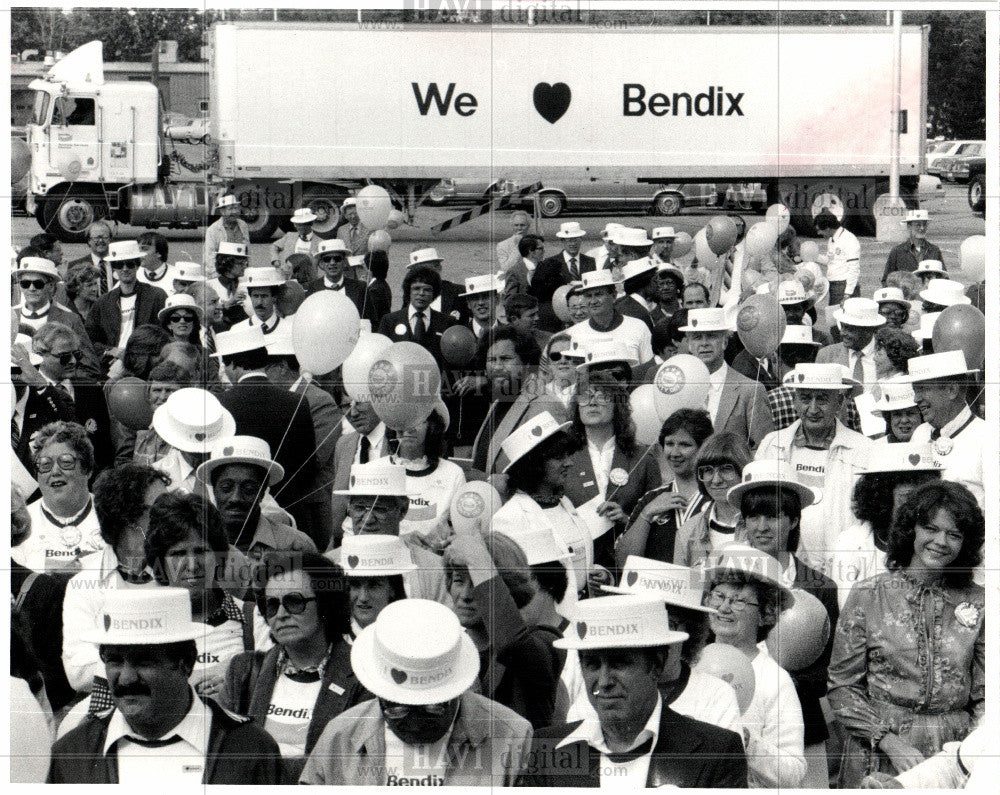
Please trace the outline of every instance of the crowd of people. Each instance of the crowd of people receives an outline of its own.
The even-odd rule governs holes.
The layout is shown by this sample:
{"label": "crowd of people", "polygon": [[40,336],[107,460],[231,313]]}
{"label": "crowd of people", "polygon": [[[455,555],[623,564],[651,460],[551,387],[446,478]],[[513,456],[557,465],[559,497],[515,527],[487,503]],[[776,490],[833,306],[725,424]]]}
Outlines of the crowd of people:
{"label": "crowd of people", "polygon": [[[294,211],[293,230],[269,246],[270,264],[250,268],[250,238],[235,196],[223,195],[200,262],[171,260],[168,240],[154,232],[117,242],[105,221],[90,226],[85,257],[64,263],[59,242],[44,232],[15,254],[13,264],[11,594],[12,777],[23,782],[604,787],[838,788],[964,785],[982,754],[985,707],[984,410],[982,287],[950,280],[940,250],[926,240],[927,212],[906,215],[909,240],[892,250],[875,294],[861,295],[860,244],[830,209],[815,218],[821,246],[779,223],[774,248],[760,256],[737,216],[730,245],[710,259],[675,229],[607,224],[599,245],[584,250],[585,230],[574,221],[559,224],[554,254],[526,212],[512,214],[513,235],[496,245],[493,272],[450,281],[459,268],[428,246],[410,252],[399,293],[388,283],[389,259],[348,199],[336,234],[320,237],[309,208]],[[439,399],[391,415],[339,366],[326,373],[306,372],[294,330],[299,306],[327,290],[349,299],[360,319],[359,346],[372,335],[425,348],[441,376]]]}

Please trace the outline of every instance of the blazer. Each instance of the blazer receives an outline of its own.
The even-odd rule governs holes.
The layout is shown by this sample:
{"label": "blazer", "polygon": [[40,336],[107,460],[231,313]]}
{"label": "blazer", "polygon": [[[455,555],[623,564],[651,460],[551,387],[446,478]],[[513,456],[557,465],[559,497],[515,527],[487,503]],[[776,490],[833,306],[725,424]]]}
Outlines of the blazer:
{"label": "blazer", "polygon": [[34,471],[30,442],[32,435],[51,422],[62,421],[75,422],[75,407],[73,399],[62,389],[48,386],[41,390],[31,386],[24,386],[28,391],[24,409],[22,428],[17,446],[13,448],[15,454],[30,472]]}
{"label": "blazer", "polygon": [[[293,230],[285,233],[281,238],[271,244],[271,264],[277,263],[282,266],[286,259],[296,252],[296,244],[299,236],[297,231]],[[314,232],[312,232],[308,253],[310,257],[315,258],[319,244],[323,240]]]}
{"label": "blazer", "polygon": [[[102,356],[111,348],[117,347],[121,333],[120,286],[100,297],[91,310],[86,321],[86,330],[98,354]],[[166,293],[160,288],[138,282],[136,286],[136,302],[133,329],[148,323],[159,325],[157,314],[165,305]]]}
{"label": "blazer", "polygon": [[781,385],[781,380],[773,370],[773,364],[769,356],[768,363],[772,369],[766,368],[746,350],[742,350],[736,355],[731,367],[751,380],[762,384],[768,392]]}
{"label": "blazer", "polygon": [[[335,444],[333,491],[345,490],[349,487],[350,470],[360,443],[360,434],[353,430],[341,435]],[[331,508],[332,538],[327,549],[339,548],[343,534],[342,526],[347,514],[348,497],[344,495],[333,494]],[[369,462],[390,455],[388,430],[377,450],[371,449]]]}
{"label": "blazer", "polygon": [[[573,282],[573,277],[568,268],[563,251],[539,262],[529,293],[539,299],[540,309],[540,327],[555,332],[563,327],[551,306],[553,294],[558,287]],[[596,270],[596,261],[591,257],[580,252],[577,257],[580,274]]]}
{"label": "blazer", "polygon": [[[501,297],[505,300],[509,295],[516,294],[528,294],[535,295],[533,286],[534,282],[534,276],[530,285],[528,278],[528,270],[524,263],[524,259],[520,256],[516,261],[512,263],[505,273],[503,288]],[[535,272],[537,276],[537,265]]]}
{"label": "blazer", "polygon": [[[438,364],[439,368],[444,369],[444,364],[441,356],[440,341],[441,336],[445,330],[458,322],[452,317],[428,308],[430,318],[422,345],[432,354]],[[394,342],[401,341],[414,341],[411,327],[409,322],[408,307],[390,313],[382,318],[376,331]]]}
{"label": "blazer", "polygon": [[[646,787],[674,786],[681,788],[747,788],[747,763],[741,739],[737,733],[675,713],[664,703],[656,746],[652,751]],[[518,786],[555,787],[563,788],[600,787],[600,753],[581,740],[557,748],[561,741],[580,725],[580,721],[549,727],[536,732],[524,771],[518,782]]]}
{"label": "blazer", "polygon": [[391,311],[392,291],[387,281],[383,279],[371,279],[366,288],[363,309],[361,313],[362,317],[371,320],[373,330],[377,328],[382,317],[386,315]]}
{"label": "blazer", "polygon": [[742,438],[747,440],[752,453],[767,433],[774,431],[773,419],[764,387],[729,367],[713,425],[716,433],[725,431],[735,433]]}
{"label": "blazer", "polygon": [[450,317],[452,321],[463,324],[468,323],[470,316],[466,300],[461,294],[464,292],[464,287],[453,282],[442,279],[441,288],[441,314]]}
{"label": "blazer", "polygon": [[302,378],[292,394],[305,395],[313,423],[316,445],[314,458],[316,463],[316,479],[310,500],[317,504],[319,527],[315,528],[314,534],[318,548],[325,549],[329,542],[332,529],[332,515],[331,492],[335,471],[335,449],[343,431],[342,413],[331,395],[311,381]]}

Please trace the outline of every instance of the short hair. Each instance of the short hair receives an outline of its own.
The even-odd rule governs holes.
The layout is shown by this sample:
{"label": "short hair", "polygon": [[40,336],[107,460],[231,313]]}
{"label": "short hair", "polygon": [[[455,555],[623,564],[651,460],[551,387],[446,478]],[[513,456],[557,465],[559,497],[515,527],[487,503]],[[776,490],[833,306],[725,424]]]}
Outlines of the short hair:
{"label": "short hair", "polygon": [[895,369],[905,374],[908,370],[907,360],[920,355],[920,347],[909,333],[890,325],[884,325],[875,332],[875,346],[885,351],[887,357]]}
{"label": "short hair", "polygon": [[520,319],[523,314],[539,307],[539,302],[536,296],[518,293],[514,293],[507,296],[504,300],[504,310],[509,323],[513,317],[514,320]]}
{"label": "short hair", "polygon": [[[746,440],[735,433],[723,431],[711,434],[700,446],[696,458],[695,467],[707,466],[729,464],[734,466],[738,474],[742,472],[743,468],[753,459]],[[703,496],[710,500],[710,496],[704,485],[699,478],[697,487]]]}
{"label": "short hair", "polygon": [[196,375],[193,371],[170,360],[166,360],[154,366],[150,371],[147,379],[150,384],[154,382],[178,384],[193,384],[197,383],[197,379]]}
{"label": "short hair", "polygon": [[877,472],[862,473],[854,486],[852,497],[852,511],[858,520],[871,526],[876,547],[882,551],[886,551],[893,514],[893,493],[899,485],[912,485],[919,486],[941,479],[941,472],[937,470]]}
{"label": "short hair", "polygon": [[315,593],[318,613],[327,642],[334,643],[350,630],[349,584],[342,568],[317,552],[284,550],[271,550],[265,553],[261,561],[254,569],[252,590],[255,601],[262,615],[266,617],[265,607],[267,582],[275,575],[298,571],[302,571],[309,577],[311,590]]}
{"label": "short hair", "polygon": [[34,235],[29,241],[29,245],[39,251],[45,253],[50,252],[60,240],[53,234],[44,232]]}
{"label": "short hair", "polygon": [[[628,389],[608,372],[597,372],[589,375],[586,385],[587,390],[594,388],[609,396],[613,407],[612,426],[616,447],[630,458],[637,453],[635,426],[631,414]],[[573,431],[585,439],[585,427],[580,417],[579,408],[586,396],[581,391],[574,394]]]}
{"label": "short hair", "polygon": [[823,208],[814,218],[814,224],[817,229],[820,230],[824,228],[837,229],[841,224],[834,214],[827,209]]}
{"label": "short hair", "polygon": [[743,519],[759,516],[774,518],[784,515],[794,524],[787,537],[785,551],[793,551],[798,548],[801,531],[801,501],[798,494],[792,489],[768,485],[757,488],[751,488],[744,492],[740,501],[740,512]]}
{"label": "short hair", "polygon": [[40,456],[43,449],[50,443],[65,443],[73,449],[81,461],[82,470],[88,474],[92,472],[95,464],[94,449],[86,430],[83,426],[75,422],[56,421],[43,426],[37,433],[32,441],[36,451],[35,460]]}
{"label": "short hair", "polygon": [[387,252],[383,251],[369,251],[365,256],[365,263],[372,277],[377,279],[384,280],[387,278],[389,267],[389,261]]}
{"label": "short hair", "polygon": [[89,226],[87,230],[87,238],[89,239],[96,227],[102,227],[107,230],[109,237],[113,236],[113,231],[109,223],[103,220],[94,220]]}
{"label": "short hair", "polygon": [[22,543],[31,535],[31,517],[27,510],[25,500],[17,484],[11,483],[11,547],[16,547]]}
{"label": "short hair", "polygon": [[682,660],[692,666],[696,663],[704,646],[707,645],[710,634],[709,622],[707,613],[670,604],[667,608],[668,615],[682,625],[682,630],[688,634],[688,639],[682,642],[681,651]]}
{"label": "short hair", "polygon": [[521,257],[525,257],[537,248],[538,244],[543,242],[543,238],[537,235],[528,233],[522,236],[522,237],[518,242],[518,250]]}
{"label": "short hair", "polygon": [[126,344],[122,357],[124,367],[127,372],[140,378],[146,380],[151,369],[164,346],[171,341],[171,336],[167,331],[158,325],[150,324],[144,324],[137,327],[130,336]]}
{"label": "short hair", "polygon": [[226,355],[222,357],[223,364],[239,367],[248,370],[262,370],[268,365],[268,356],[266,348],[263,347]]}
{"label": "short hair", "polygon": [[34,334],[32,340],[33,351],[38,354],[49,353],[58,340],[67,340],[75,347],[80,345],[81,341],[75,331],[67,325],[53,321],[47,321]]}
{"label": "short hair", "polygon": [[916,526],[931,522],[938,510],[946,510],[963,536],[962,545],[954,561],[944,571],[944,581],[952,587],[966,587],[972,583],[972,571],[982,560],[981,548],[985,537],[985,524],[983,514],[974,496],[966,487],[956,482],[942,480],[925,486],[913,494],[900,508],[891,525],[887,550],[887,568],[891,570],[905,569],[912,560]]}
{"label": "short hair", "polygon": [[671,414],[662,424],[658,440],[661,447],[666,437],[675,433],[679,430],[684,430],[693,438],[699,448],[711,436],[714,431],[710,415],[706,410],[700,409],[682,408]]}
{"label": "short hair", "polygon": [[229,271],[234,265],[241,264],[246,265],[249,261],[248,257],[232,254],[217,254],[215,258],[215,266],[217,272],[224,275],[228,275]]}
{"label": "short hair", "polygon": [[745,572],[729,569],[713,577],[710,584],[709,591],[719,584],[728,584],[738,587],[748,586],[752,587],[755,593],[756,600],[760,606],[761,624],[758,628],[756,639],[758,643],[766,639],[776,623],[782,609],[783,597],[778,587],[764,582]]}
{"label": "short hair", "polygon": [[162,585],[169,585],[166,575],[165,558],[169,548],[182,541],[190,534],[203,539],[215,553],[224,553],[228,551],[229,545],[218,509],[208,500],[200,495],[178,491],[161,493],[150,509],[149,527],[144,545],[147,562],[152,568],[157,581]]}
{"label": "short hair", "polygon": [[683,291],[693,287],[701,290],[704,296],[706,302],[710,302],[710,293],[708,288],[704,283],[697,281],[689,281],[684,283],[682,290],[683,295]]}
{"label": "short hair", "polygon": [[494,329],[480,340],[477,352],[477,361],[485,361],[489,349],[498,343],[506,341],[512,342],[516,353],[525,366],[537,366],[540,360],[540,350],[537,343],[532,335],[525,334],[511,325],[501,325]]}
{"label": "short hair", "polygon": [[522,217],[529,222],[531,221],[531,215],[527,211],[521,210],[515,210],[511,215],[511,223],[518,218]]}
{"label": "short hair", "polygon": [[530,566],[530,570],[537,583],[539,590],[550,595],[555,603],[562,602],[569,584],[569,578],[566,568],[558,562],[547,562]]}
{"label": "short hair", "polygon": [[397,574],[395,575],[351,576],[347,578],[348,587],[356,586],[366,581],[377,579],[383,579],[389,584],[391,592],[389,598],[389,603],[408,598],[405,589],[403,575]]}
{"label": "short hair", "polygon": [[153,248],[161,261],[166,262],[168,258],[169,246],[167,239],[161,234],[151,231],[146,231],[139,235],[136,243],[141,246],[149,246]]}
{"label": "short hair", "polygon": [[285,260],[286,265],[290,268],[293,279],[303,284],[307,285],[317,277],[316,267],[311,256],[302,252],[290,254]]}
{"label": "short hair", "polygon": [[75,299],[79,293],[81,285],[88,281],[101,278],[99,272],[89,261],[79,263],[68,268],[64,282],[66,286],[67,293],[71,299]]}
{"label": "short hair", "polygon": [[507,471],[509,488],[511,492],[522,490],[528,493],[543,480],[545,462],[550,459],[565,457],[572,455],[583,448],[583,441],[571,428],[565,431],[557,432],[542,442],[523,457],[513,463]]}
{"label": "short hair", "polygon": [[103,471],[97,478],[93,487],[94,506],[101,529],[101,536],[112,548],[116,546],[125,530],[139,521],[145,512],[144,496],[149,488],[157,482],[168,488],[171,484],[169,476],[163,472],[150,466],[133,463],[128,463]]}
{"label": "short hair", "polygon": [[410,300],[410,291],[413,284],[417,282],[429,285],[435,298],[441,295],[441,288],[442,280],[440,274],[437,270],[430,266],[421,264],[409,268],[404,277],[402,285],[403,301],[404,310],[409,304]]}

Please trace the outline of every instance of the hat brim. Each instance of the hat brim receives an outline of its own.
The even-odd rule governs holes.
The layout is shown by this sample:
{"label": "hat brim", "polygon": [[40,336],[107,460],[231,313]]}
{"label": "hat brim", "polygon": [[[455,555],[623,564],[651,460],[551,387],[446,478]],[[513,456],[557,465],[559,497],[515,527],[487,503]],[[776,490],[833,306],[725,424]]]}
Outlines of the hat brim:
{"label": "hat brim", "polygon": [[700,331],[701,332],[734,332],[733,328],[729,326],[722,326],[715,324],[701,324],[703,325],[693,326],[687,325],[677,328],[678,331],[687,333]]}
{"label": "hat brim", "polygon": [[858,470],[862,474],[887,473],[902,472],[943,472],[943,467],[935,465],[931,461],[930,463],[917,465],[916,466],[910,465],[906,467],[891,466],[884,464],[874,464],[872,468],[865,468]]}
{"label": "hat brim", "polygon": [[479,654],[473,642],[463,629],[460,638],[459,651],[455,666],[455,673],[451,679],[433,688],[416,691],[403,687],[390,678],[383,676],[374,663],[375,624],[365,627],[355,640],[351,650],[351,666],[360,683],[374,695],[396,703],[410,705],[422,705],[446,702],[459,697],[471,687],[478,677],[480,665]]}
{"label": "hat brim", "polygon": [[900,410],[912,409],[917,407],[916,401],[908,401],[901,405],[896,405],[889,407],[888,405],[877,402],[871,409],[871,414],[876,415],[881,415],[885,413]]}
{"label": "hat brim", "polygon": [[84,641],[100,645],[159,645],[194,640],[204,635],[207,625],[197,622],[191,622],[187,628],[177,632],[160,635],[146,639],[136,634],[117,632],[103,632],[98,629],[93,629],[82,634]]}
{"label": "hat brim", "polygon": [[299,223],[311,223],[317,220],[317,216],[311,213],[307,216],[302,216],[297,218],[293,215],[290,220],[292,224]]}
{"label": "hat brim", "polygon": [[810,341],[804,341],[796,340],[794,341],[783,341],[779,343],[779,347],[795,346],[814,347],[821,347],[823,344],[814,340]]}
{"label": "hat brim", "polygon": [[408,493],[377,493],[366,490],[360,490],[342,489],[340,490],[334,490],[333,494],[341,496],[359,496],[382,497],[408,497]]}
{"label": "hat brim", "polygon": [[167,418],[157,421],[157,412],[153,414],[153,428],[160,437],[169,445],[185,452],[202,453],[207,453],[215,442],[222,438],[236,435],[236,422],[228,413],[223,416],[222,427],[218,435],[207,438],[196,446],[192,446],[191,442],[175,428],[169,419],[169,415],[163,414]]}
{"label": "hat brim", "polygon": [[58,281],[62,278],[57,270],[49,271],[31,267],[24,268],[19,268],[15,270],[13,275],[15,279],[23,275],[32,275],[41,276],[54,281]]}
{"label": "hat brim", "polygon": [[559,425],[538,437],[534,437],[536,441],[531,446],[524,450],[515,458],[509,460],[502,470],[502,473],[506,473],[513,465],[539,446],[540,444],[558,433],[566,431],[573,424],[570,420]]}
{"label": "hat brim", "polygon": [[940,301],[934,300],[935,296],[933,296],[929,290],[924,290],[919,293],[919,297],[923,300],[940,306],[944,306],[967,305],[971,304],[971,298],[964,296],[960,299],[956,299],[952,303],[942,304]]}
{"label": "hat brim", "polygon": [[469,292],[464,292],[458,295],[460,297],[469,297],[479,295],[498,294],[499,290],[495,288],[492,288],[487,290],[480,290]]}
{"label": "hat brim", "polygon": [[799,300],[791,301],[787,300],[783,301],[779,299],[778,303],[782,306],[795,306],[803,303],[807,308],[813,306],[816,302],[818,297],[811,293]]}
{"label": "hat brim", "polygon": [[[843,383],[840,385],[825,383],[807,382],[783,383],[783,385],[795,390],[799,389],[806,390],[848,391],[858,385],[857,382]],[[803,343],[792,343],[795,344],[805,344]]]}
{"label": "hat brim", "polygon": [[741,507],[740,502],[743,494],[752,489],[767,488],[781,488],[793,491],[799,496],[800,508],[805,508],[818,502],[821,495],[819,490],[804,484],[786,480],[768,479],[764,479],[737,484],[730,488],[726,496],[727,500],[732,507],[739,511]]}
{"label": "hat brim", "polygon": [[619,648],[654,648],[681,643],[689,639],[689,633],[672,630],[668,630],[660,636],[643,638],[638,642],[624,641],[620,639],[610,640],[582,640],[577,637],[565,637],[554,640],[552,644],[555,648],[571,650],[597,650]]}
{"label": "hat brim", "polygon": [[652,598],[663,602],[667,605],[683,609],[694,610],[700,612],[711,614],[715,614],[719,610],[701,605],[696,606],[673,601],[666,595],[662,595],[653,591],[641,589],[632,589],[625,586],[601,585],[601,589],[610,593],[634,596],[640,596]]}
{"label": "hat brim", "polygon": [[207,487],[211,489],[211,474],[217,468],[230,464],[243,464],[256,466],[268,470],[269,485],[273,486],[284,478],[285,471],[281,464],[273,461],[266,463],[259,459],[248,456],[230,456],[204,462],[198,468],[196,472],[196,479]]}
{"label": "hat brim", "polygon": [[838,322],[857,327],[872,328],[878,328],[884,326],[887,322],[884,317],[879,316],[881,322],[877,322],[873,318],[871,322],[857,322],[861,319],[853,317],[848,320],[842,310],[838,310],[833,313],[833,318]]}
{"label": "hat brim", "polygon": [[611,282],[607,284],[593,285],[588,285],[581,281],[576,289],[577,294],[578,293],[586,292],[592,290],[613,288],[623,283],[623,280],[618,280],[613,278]]}
{"label": "hat brim", "polygon": [[204,321],[204,310],[196,304],[194,305],[179,305],[170,307],[166,307],[158,312],[158,320],[162,323],[170,315],[179,311],[192,311],[197,315],[200,322]]}
{"label": "hat brim", "polygon": [[741,574],[775,588],[780,592],[783,600],[782,609],[785,609],[794,598],[791,588],[785,583],[762,574],[760,572],[748,571],[731,566],[723,565],[724,566],[705,567],[705,573],[706,583],[710,583],[713,578],[717,575],[731,572],[735,572]]}
{"label": "hat brim", "polygon": [[568,233],[556,232],[555,237],[562,239],[568,239],[581,238],[587,235],[586,231],[580,230],[579,232]]}
{"label": "hat brim", "polygon": [[659,264],[651,262],[649,266],[638,272],[625,276],[623,273],[623,282],[645,275],[651,272],[655,272],[659,271]]}
{"label": "hat brim", "polygon": [[121,256],[117,257],[107,256],[103,260],[114,268],[115,265],[124,262],[136,261],[141,263],[143,256],[141,253],[134,256]]}
{"label": "hat brim", "polygon": [[[959,372],[941,373],[924,376],[914,376],[908,375],[899,377],[910,383],[928,381],[932,381],[944,378],[950,378],[965,375],[970,375],[981,372],[977,367],[976,369],[969,369]],[[930,339],[930,337],[924,337],[921,339]]]}

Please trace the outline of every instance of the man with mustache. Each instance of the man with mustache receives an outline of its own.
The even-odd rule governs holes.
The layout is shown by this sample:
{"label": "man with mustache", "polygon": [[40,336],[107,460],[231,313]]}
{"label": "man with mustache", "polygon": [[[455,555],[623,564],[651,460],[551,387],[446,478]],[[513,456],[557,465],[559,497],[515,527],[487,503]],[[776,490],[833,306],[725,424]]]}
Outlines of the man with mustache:
{"label": "man with mustache", "polygon": [[216,784],[280,784],[280,755],[275,741],[247,718],[231,714],[211,700],[199,698],[188,681],[198,655],[194,639],[205,627],[192,622],[190,599],[184,589],[165,587],[114,593],[106,599],[102,624],[90,633],[90,640],[98,644],[112,695],[113,707],[88,718],[53,745],[48,783],[127,784],[146,788],[152,780],[162,787]]}

